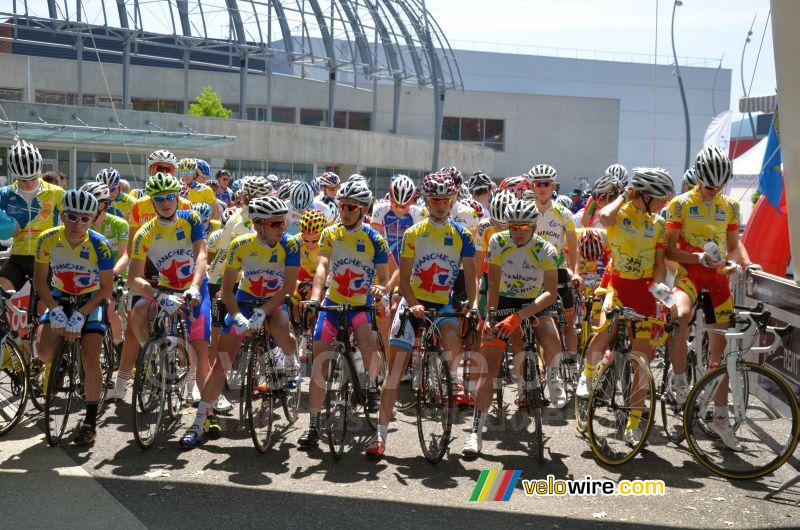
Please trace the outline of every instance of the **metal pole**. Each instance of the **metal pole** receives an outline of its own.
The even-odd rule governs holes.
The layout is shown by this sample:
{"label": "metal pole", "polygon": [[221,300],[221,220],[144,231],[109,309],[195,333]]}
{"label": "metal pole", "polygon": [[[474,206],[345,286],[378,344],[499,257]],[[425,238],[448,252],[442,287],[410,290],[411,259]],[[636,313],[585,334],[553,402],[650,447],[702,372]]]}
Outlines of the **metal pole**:
{"label": "metal pole", "polygon": [[123,46],[122,67],[122,101],[123,109],[127,110],[131,108],[130,99],[130,36],[128,36],[125,41]]}
{"label": "metal pole", "polygon": [[433,88],[434,100],[434,127],[433,150],[431,165],[431,172],[435,171],[439,162],[439,155],[441,139],[443,107],[445,95],[443,89],[440,94],[438,62],[430,34],[425,0],[422,3],[424,26],[423,31],[426,45],[430,56],[431,68],[432,69],[431,76]]}
{"label": "metal pole", "polygon": [[[753,33],[752,29],[753,29],[757,14],[754,17],[747,35],[742,51],[740,62],[740,74],[743,93],[744,97],[749,97],[749,92],[746,87],[744,73],[744,60],[747,44],[751,42],[751,37]],[[751,128],[752,136],[755,141],[757,138],[752,112],[748,111],[748,117]]]}
{"label": "metal pole", "polygon": [[81,34],[76,39],[76,78],[77,106],[83,106],[83,69],[82,65],[83,47],[83,35]]}
{"label": "metal pole", "polygon": [[330,129],[334,127],[335,98],[336,70],[332,69],[329,72],[329,89],[328,108],[327,125]]}
{"label": "metal pole", "polygon": [[240,61],[240,104],[239,115],[240,119],[245,120],[247,119],[247,109],[246,105],[247,97],[247,81],[248,59],[247,53],[244,53]]}
{"label": "metal pole", "polygon": [[272,28],[272,2],[270,1],[268,5],[267,38],[267,45],[265,50],[266,102],[266,113],[265,118],[267,122],[272,122],[271,99],[271,89],[273,69],[271,48]]}
{"label": "metal pole", "polygon": [[678,62],[675,45],[674,32],[675,11],[678,6],[683,4],[678,2],[680,0],[675,0],[673,7],[671,27],[671,41],[674,61],[683,107],[685,123],[685,133],[686,137],[685,154],[685,160],[684,169],[689,167],[691,143],[690,128],[690,121],[687,102],[683,83]]}
{"label": "metal pole", "polygon": [[399,112],[400,100],[402,88],[402,83],[400,80],[396,80],[394,86],[394,97],[392,127],[392,134],[398,134],[399,128]]}
{"label": "metal pole", "polygon": [[373,79],[373,85],[372,112],[371,125],[370,129],[373,131],[377,131],[377,124],[378,102],[378,78],[376,74]]}
{"label": "metal pole", "polygon": [[185,49],[183,53],[183,112],[186,114],[189,110],[189,81],[190,59],[190,53],[188,49]]}

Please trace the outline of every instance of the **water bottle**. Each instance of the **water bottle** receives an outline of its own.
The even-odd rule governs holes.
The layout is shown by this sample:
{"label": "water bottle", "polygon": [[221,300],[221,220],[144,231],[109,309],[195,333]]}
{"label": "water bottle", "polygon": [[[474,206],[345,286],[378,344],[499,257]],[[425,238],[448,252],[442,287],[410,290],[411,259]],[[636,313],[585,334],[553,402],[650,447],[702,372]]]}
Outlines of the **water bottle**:
{"label": "water bottle", "polygon": [[666,307],[672,307],[675,303],[675,299],[670,290],[669,287],[662,283],[655,283],[650,286],[649,291],[653,296],[656,300]]}
{"label": "water bottle", "polygon": [[352,353],[353,363],[356,371],[358,375],[359,379],[362,384],[362,388],[366,386],[364,385],[365,379],[365,369],[361,352],[357,347]]}
{"label": "water bottle", "polygon": [[723,257],[722,252],[718,245],[714,241],[709,241],[704,245],[703,249],[708,259],[713,262],[718,262],[722,261]]}
{"label": "water bottle", "polygon": [[384,294],[382,298],[382,304],[384,308],[384,316],[386,317],[390,316],[391,300],[390,296],[388,294]]}

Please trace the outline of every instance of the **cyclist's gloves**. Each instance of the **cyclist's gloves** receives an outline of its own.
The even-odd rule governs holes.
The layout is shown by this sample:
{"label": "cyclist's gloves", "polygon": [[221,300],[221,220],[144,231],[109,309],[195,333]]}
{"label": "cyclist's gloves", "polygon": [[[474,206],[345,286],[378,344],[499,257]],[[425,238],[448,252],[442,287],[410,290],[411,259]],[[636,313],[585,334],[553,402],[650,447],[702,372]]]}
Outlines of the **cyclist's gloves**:
{"label": "cyclist's gloves", "polygon": [[200,294],[199,290],[195,285],[191,285],[184,293],[184,297],[187,301],[190,300],[200,300]]}
{"label": "cyclist's gloves", "polygon": [[183,301],[180,297],[166,293],[162,293],[157,297],[157,301],[159,305],[166,313],[170,315],[174,314],[178,311],[181,306]]}
{"label": "cyclist's gloves", "polygon": [[266,317],[266,313],[260,308],[256,308],[253,312],[248,322],[248,328],[252,330],[257,330],[261,328],[264,324]]}
{"label": "cyclist's gloves", "polygon": [[57,306],[49,311],[49,319],[50,325],[52,329],[63,329],[67,326],[68,318],[61,306]]}
{"label": "cyclist's gloves", "polygon": [[521,323],[521,319],[517,313],[515,313],[505,318],[495,326],[495,335],[502,340],[507,340],[510,334],[519,327]]}
{"label": "cyclist's gloves", "polygon": [[237,313],[233,318],[233,327],[236,334],[240,336],[245,335],[250,329],[250,322],[243,314]]}
{"label": "cyclist's gloves", "polygon": [[67,322],[65,331],[70,334],[78,334],[82,331],[84,324],[85,320],[85,316],[79,311],[74,311],[71,316]]}

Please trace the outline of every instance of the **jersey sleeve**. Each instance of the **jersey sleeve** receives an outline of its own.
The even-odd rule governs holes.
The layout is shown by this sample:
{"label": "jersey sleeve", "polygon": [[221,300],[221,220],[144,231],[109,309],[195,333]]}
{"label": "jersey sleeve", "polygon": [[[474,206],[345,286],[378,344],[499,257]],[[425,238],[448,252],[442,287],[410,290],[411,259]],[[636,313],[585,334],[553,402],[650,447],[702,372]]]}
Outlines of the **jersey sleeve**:
{"label": "jersey sleeve", "polygon": [[672,199],[668,205],[666,211],[666,229],[680,229],[683,223],[682,218],[682,207],[681,196],[677,196]]}
{"label": "jersey sleeve", "polygon": [[296,238],[291,236],[288,234],[284,234],[282,243],[285,251],[285,267],[299,267],[300,263],[300,247]]}
{"label": "jersey sleeve", "polygon": [[107,238],[95,232],[90,232],[89,234],[90,240],[97,256],[98,269],[102,271],[113,269],[114,264],[111,245]]}
{"label": "jersey sleeve", "polygon": [[414,258],[415,252],[415,241],[417,233],[422,225],[416,225],[405,232],[402,238],[400,253],[400,258]]}
{"label": "jersey sleeve", "polygon": [[242,249],[249,239],[246,235],[235,238],[230,244],[226,253],[225,270],[234,269],[238,270],[241,266],[241,257]]}
{"label": "jersey sleeve", "polygon": [[727,232],[735,231],[739,231],[740,217],[740,206],[739,201],[732,198],[728,198],[729,205],[730,211],[730,218],[729,223],[727,227]]}
{"label": "jersey sleeve", "polygon": [[456,225],[456,229],[457,229],[461,237],[462,242],[461,255],[462,258],[474,257],[476,250],[474,239],[471,232],[465,228]]}
{"label": "jersey sleeve", "polygon": [[489,239],[487,254],[487,261],[489,265],[502,266],[502,252],[501,237],[500,233],[496,233]]}
{"label": "jersey sleeve", "polygon": [[335,227],[329,227],[324,229],[321,235],[320,239],[319,248],[320,252],[332,252],[333,234]]}
{"label": "jersey sleeve", "polygon": [[58,236],[59,230],[58,226],[44,231],[37,239],[35,251],[35,263],[50,263],[50,251]]}
{"label": "jersey sleeve", "polygon": [[488,246],[485,235],[487,230],[490,225],[490,222],[488,223],[481,221],[478,227],[475,242],[476,251],[484,252],[488,251]]}
{"label": "jersey sleeve", "polygon": [[191,227],[191,239],[192,243],[202,239],[205,239],[206,235],[205,227],[199,214],[196,211],[192,210],[188,211],[186,217]]}
{"label": "jersey sleeve", "polygon": [[657,216],[655,223],[654,240],[656,249],[665,249],[666,229],[666,224],[665,220],[661,216]]}
{"label": "jersey sleeve", "polygon": [[211,234],[208,240],[208,252],[215,253],[219,250],[221,238],[223,231],[222,229],[218,229]]}
{"label": "jersey sleeve", "polygon": [[539,259],[542,270],[557,270],[559,258],[558,253],[553,245],[546,241],[542,241],[543,245],[539,254]]}
{"label": "jersey sleeve", "polygon": [[128,222],[124,218],[119,218],[117,239],[118,239],[120,246],[127,246],[130,236],[130,230]]}
{"label": "jersey sleeve", "polygon": [[370,229],[372,233],[370,235],[374,248],[374,255],[373,260],[376,265],[384,264],[388,264],[388,246],[385,238],[374,229]]}
{"label": "jersey sleeve", "polygon": [[132,258],[142,260],[146,259],[152,233],[151,224],[147,224],[140,228],[134,237],[133,244],[133,253]]}
{"label": "jersey sleeve", "polygon": [[372,222],[380,227],[381,233],[385,233],[385,227],[384,218],[387,212],[389,207],[386,202],[380,201],[375,207],[373,211],[372,218]]}
{"label": "jersey sleeve", "polygon": [[566,208],[563,206],[561,212],[563,217],[563,221],[562,221],[565,233],[570,233],[570,232],[574,233],[576,229],[572,213]]}

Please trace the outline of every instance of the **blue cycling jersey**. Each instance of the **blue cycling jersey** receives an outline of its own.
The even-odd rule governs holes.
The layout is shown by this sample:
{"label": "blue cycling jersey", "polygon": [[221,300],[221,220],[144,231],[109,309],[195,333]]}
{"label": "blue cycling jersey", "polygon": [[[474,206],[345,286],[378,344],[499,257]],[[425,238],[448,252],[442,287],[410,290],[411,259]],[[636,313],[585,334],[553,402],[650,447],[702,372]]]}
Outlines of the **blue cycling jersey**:
{"label": "blue cycling jersey", "polygon": [[424,211],[416,205],[412,205],[409,212],[399,217],[392,211],[389,201],[381,201],[374,206],[372,218],[372,223],[378,226],[380,231],[384,236],[387,242],[388,247],[396,261],[399,265],[399,256],[403,235],[410,227],[419,222],[424,218]]}

